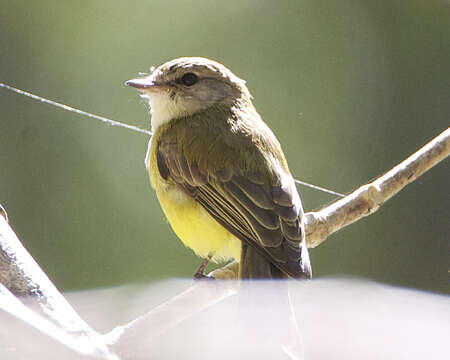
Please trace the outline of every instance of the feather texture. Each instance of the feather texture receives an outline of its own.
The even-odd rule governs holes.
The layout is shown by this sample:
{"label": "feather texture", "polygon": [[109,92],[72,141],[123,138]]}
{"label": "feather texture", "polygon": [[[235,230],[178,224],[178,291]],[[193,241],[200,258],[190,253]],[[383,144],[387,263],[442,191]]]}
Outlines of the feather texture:
{"label": "feather texture", "polygon": [[[155,155],[148,160],[155,160],[158,173],[153,175],[166,183],[169,188],[175,188],[200,205],[216,221],[228,231],[282,272],[296,278],[311,278],[311,269],[304,236],[302,205],[283,153],[279,144],[272,132],[262,121],[250,103],[238,103],[230,109],[218,107],[194,115],[173,120],[157,129],[152,146]],[[231,132],[233,137],[232,143],[227,137]]]}

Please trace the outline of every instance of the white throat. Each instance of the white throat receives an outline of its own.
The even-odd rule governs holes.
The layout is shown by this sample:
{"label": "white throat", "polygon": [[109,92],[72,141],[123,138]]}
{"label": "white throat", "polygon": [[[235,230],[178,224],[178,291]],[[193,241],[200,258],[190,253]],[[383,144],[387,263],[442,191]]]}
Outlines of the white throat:
{"label": "white throat", "polygon": [[140,96],[148,101],[150,105],[152,131],[156,131],[157,128],[177,118],[195,113],[196,109],[194,104],[187,102],[178,101],[170,97],[169,93],[165,92],[154,92],[150,93],[145,93]]}
{"label": "white throat", "polygon": [[151,118],[151,122],[152,132],[162,125],[179,116],[179,111],[176,107],[173,101],[166,92],[160,93],[145,93],[140,96],[145,99],[149,102],[150,108]]}

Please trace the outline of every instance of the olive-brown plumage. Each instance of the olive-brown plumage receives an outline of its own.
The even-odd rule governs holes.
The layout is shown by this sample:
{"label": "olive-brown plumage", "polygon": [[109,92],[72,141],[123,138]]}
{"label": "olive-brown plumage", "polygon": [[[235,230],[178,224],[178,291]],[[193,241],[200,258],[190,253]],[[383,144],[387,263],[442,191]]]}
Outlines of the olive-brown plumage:
{"label": "olive-brown plumage", "polygon": [[205,213],[224,231],[216,229],[198,234],[199,249],[212,240],[207,237],[222,237],[225,245],[231,239],[239,239],[242,243],[239,255],[232,251],[234,257],[239,257],[242,278],[275,278],[287,275],[297,278],[311,278],[311,271],[304,233],[302,205],[279,142],[255,110],[244,82],[218,63],[203,58],[180,58],[165,64],[155,70],[149,78],[136,80],[130,85],[140,88],[149,100],[152,109],[154,136],[149,147],[147,162],[152,182],[162,206],[172,226],[183,242],[201,255],[221,258],[221,247],[211,245],[211,253],[206,254],[204,250],[196,250],[197,243],[186,219],[197,219],[198,224],[207,223]]}

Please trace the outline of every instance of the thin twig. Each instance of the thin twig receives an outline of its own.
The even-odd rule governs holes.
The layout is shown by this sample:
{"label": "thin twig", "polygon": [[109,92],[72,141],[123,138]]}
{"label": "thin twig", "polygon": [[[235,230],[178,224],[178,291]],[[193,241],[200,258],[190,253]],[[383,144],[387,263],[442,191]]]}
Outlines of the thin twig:
{"label": "thin twig", "polygon": [[326,240],[328,236],[358,220],[373,213],[379,209],[381,205],[400,191],[407,185],[412,182],[435,165],[446,158],[450,152],[450,127],[442,133],[405,160],[380,177],[368,184],[362,186],[345,197],[320,210],[306,213],[306,238],[308,243],[308,247],[314,248]]}

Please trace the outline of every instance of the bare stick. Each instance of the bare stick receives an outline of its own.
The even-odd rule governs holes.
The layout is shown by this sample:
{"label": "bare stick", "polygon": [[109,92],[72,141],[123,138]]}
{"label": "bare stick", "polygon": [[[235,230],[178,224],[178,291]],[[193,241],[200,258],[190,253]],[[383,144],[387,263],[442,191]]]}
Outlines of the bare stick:
{"label": "bare stick", "polygon": [[[124,326],[119,326],[109,333],[105,335],[106,342],[111,345],[116,353],[125,358],[132,357],[138,354],[146,354],[153,346],[152,341],[194,315],[214,305],[236,293],[238,288],[238,282],[232,281],[197,280],[196,283],[180,294],[174,297]],[[145,342],[139,341],[139,339],[148,339]]]}
{"label": "bare stick", "polygon": [[34,322],[37,329],[41,331],[50,331],[49,335],[74,349],[78,349],[81,354],[96,354],[106,359],[115,359],[108,349],[101,336],[93,330],[79,316],[57,289],[24,247],[3,216],[0,216],[0,282],[16,296],[26,296],[27,303],[31,305],[37,305],[37,309],[41,311],[41,315],[31,311],[27,312],[18,299],[4,291],[0,293],[2,299],[0,309],[10,312],[14,316],[19,318],[28,317],[29,322]]}
{"label": "bare stick", "polygon": [[4,218],[8,223],[8,217],[6,211],[0,203],[0,215],[4,217]]}
{"label": "bare stick", "polygon": [[[0,283],[0,310],[4,311],[12,317],[37,330],[41,333],[43,339],[47,341],[47,337],[54,340],[56,344],[49,344],[55,347],[54,351],[58,348],[54,345],[59,344],[64,345],[65,352],[69,351],[78,354],[89,355],[89,358],[95,357],[97,359],[118,359],[114,355],[105,354],[103,350],[99,350],[95,344],[87,337],[80,336],[80,334],[76,335],[57,325],[53,322],[42,316],[24,304]],[[38,356],[40,349],[35,348],[33,352]],[[4,326],[10,326],[9,322]]]}
{"label": "bare stick", "polygon": [[405,160],[371,183],[362,186],[345,197],[318,211],[310,212],[306,214],[306,238],[308,243],[308,247],[313,248],[319,245],[326,240],[328,236],[358,220],[373,213],[378,210],[381,205],[396,194],[408,184],[412,182],[435,165],[446,158],[450,152],[450,127],[442,133]]}

